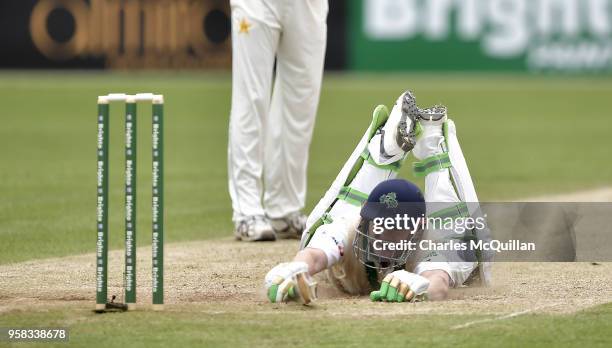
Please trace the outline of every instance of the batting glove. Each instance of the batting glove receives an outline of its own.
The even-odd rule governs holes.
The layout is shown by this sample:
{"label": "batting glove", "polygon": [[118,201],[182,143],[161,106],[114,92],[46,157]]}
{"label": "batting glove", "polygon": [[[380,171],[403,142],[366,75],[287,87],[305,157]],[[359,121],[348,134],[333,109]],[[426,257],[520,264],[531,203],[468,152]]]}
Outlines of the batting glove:
{"label": "batting glove", "polygon": [[304,262],[290,262],[277,265],[268,272],[265,278],[265,286],[268,298],[272,303],[285,302],[289,300],[301,300],[304,304],[308,304],[316,299],[316,282],[313,281],[308,272],[308,265]]}
{"label": "batting glove", "polygon": [[402,302],[407,301],[413,301],[418,296],[425,294],[429,286],[429,280],[419,275],[403,270],[399,270],[388,274],[383,280],[379,291],[372,291],[370,297],[372,301]]}

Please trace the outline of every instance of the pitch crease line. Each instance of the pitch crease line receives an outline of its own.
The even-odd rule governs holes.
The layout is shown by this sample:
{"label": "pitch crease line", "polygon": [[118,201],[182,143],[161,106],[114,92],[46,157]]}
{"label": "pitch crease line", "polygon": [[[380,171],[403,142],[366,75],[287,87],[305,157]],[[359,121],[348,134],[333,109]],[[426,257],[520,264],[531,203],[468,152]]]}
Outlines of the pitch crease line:
{"label": "pitch crease line", "polygon": [[534,308],[512,313],[505,315],[497,317],[492,318],[484,319],[468,322],[463,324],[450,327],[451,330],[454,330],[466,328],[476,324],[478,324],[495,321],[508,319],[516,317],[549,307],[554,307],[560,304],[551,304],[547,305],[541,306]]}

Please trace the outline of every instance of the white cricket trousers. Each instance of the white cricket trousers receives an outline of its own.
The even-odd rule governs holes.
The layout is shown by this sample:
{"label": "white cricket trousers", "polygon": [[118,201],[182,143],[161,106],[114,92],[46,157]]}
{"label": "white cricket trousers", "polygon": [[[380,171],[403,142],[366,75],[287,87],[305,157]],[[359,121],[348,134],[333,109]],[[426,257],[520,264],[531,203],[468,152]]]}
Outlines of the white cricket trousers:
{"label": "white cricket trousers", "polygon": [[[232,97],[229,130],[228,163],[229,187],[233,211],[233,220],[238,221],[247,216],[266,215],[271,218],[277,218],[304,208],[306,192],[306,176],[309,150],[320,93],[325,53],[327,29],[326,21],[328,9],[327,0],[231,0],[232,40],[233,55],[232,68]],[[275,58],[277,71],[274,75]]]}

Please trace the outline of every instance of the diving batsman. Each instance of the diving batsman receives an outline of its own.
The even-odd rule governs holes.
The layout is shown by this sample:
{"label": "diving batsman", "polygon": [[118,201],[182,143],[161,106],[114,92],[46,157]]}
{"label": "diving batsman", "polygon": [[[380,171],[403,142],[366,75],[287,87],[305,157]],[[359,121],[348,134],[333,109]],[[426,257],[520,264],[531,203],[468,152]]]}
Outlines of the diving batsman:
{"label": "diving batsman", "polygon": [[[456,238],[455,232],[441,227],[431,228],[415,223],[376,232],[375,221],[400,215],[416,217],[459,217],[477,214],[478,200],[457,136],[454,122],[447,115],[447,109],[443,106],[419,108],[412,92],[406,91],[400,95],[390,113],[383,104],[374,109],[372,122],[329,189],[308,217],[306,229],[301,239],[300,249],[291,262],[281,263],[270,270],[265,277],[265,287],[268,299],[272,302],[295,300],[308,304],[316,299],[316,284],[311,276],[326,270],[329,280],[340,290],[353,295],[369,294],[373,301],[405,302],[423,299],[444,300],[450,288],[461,286],[469,279],[478,278],[486,285],[490,280],[490,264],[455,252],[427,252],[420,250],[380,250],[381,242],[415,241],[421,239],[440,241]],[[409,152],[419,161],[413,164],[415,175],[425,177],[424,195],[417,186],[403,179],[397,179],[397,173]]]}

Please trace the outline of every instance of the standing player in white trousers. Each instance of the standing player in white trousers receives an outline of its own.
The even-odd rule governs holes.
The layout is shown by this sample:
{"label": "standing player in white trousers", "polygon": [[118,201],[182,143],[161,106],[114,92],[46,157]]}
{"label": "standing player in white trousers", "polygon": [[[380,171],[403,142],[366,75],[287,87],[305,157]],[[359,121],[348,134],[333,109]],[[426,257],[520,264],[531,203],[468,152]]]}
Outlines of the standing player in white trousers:
{"label": "standing player in white trousers", "polygon": [[[229,188],[232,204],[236,238],[249,241],[274,240],[278,237],[299,238],[305,226],[305,217],[301,212],[305,202],[308,154],[319,98],[325,53],[327,29],[326,22],[328,7],[327,0],[231,0],[233,60],[232,100],[229,130],[228,164]],[[274,69],[276,59],[276,75]]]}

